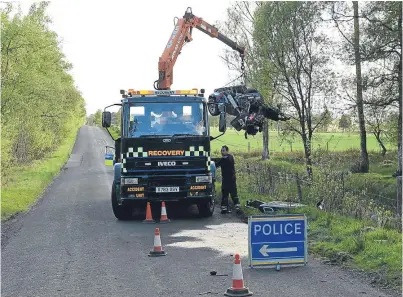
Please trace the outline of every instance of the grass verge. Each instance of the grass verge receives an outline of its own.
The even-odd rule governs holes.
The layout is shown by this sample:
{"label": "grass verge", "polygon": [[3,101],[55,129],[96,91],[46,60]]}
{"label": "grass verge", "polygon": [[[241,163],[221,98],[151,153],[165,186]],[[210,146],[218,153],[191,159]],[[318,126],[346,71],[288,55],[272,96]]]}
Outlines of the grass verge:
{"label": "grass verge", "polygon": [[35,161],[28,166],[15,167],[10,171],[9,182],[6,186],[1,188],[1,220],[4,221],[8,219],[15,214],[26,211],[38,198],[41,194],[58,174],[68,159],[74,146],[78,130],[78,129],[68,136],[56,151],[52,153],[47,157],[43,159]]}
{"label": "grass verge", "polygon": [[[402,239],[401,234],[396,230],[390,230],[377,227],[372,222],[336,215],[322,211],[314,207],[307,207],[292,211],[288,213],[303,213],[307,216],[308,222],[308,236],[309,244],[308,253],[320,256],[327,258],[328,263],[360,270],[368,275],[372,276],[372,283],[385,287],[401,290],[402,282],[401,272],[402,270]],[[244,222],[247,216],[255,214],[262,214],[260,211],[245,207],[246,201],[256,199],[262,201],[267,201],[267,198],[262,195],[248,193],[238,188],[238,191],[243,211],[243,215]],[[220,193],[221,189],[220,184],[217,184],[217,193]]]}

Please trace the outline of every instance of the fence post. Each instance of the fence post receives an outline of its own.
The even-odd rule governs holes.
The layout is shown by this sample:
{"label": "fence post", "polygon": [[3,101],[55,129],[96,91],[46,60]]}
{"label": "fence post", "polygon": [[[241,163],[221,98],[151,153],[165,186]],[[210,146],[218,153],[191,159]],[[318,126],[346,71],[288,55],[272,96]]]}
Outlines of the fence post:
{"label": "fence post", "polygon": [[397,183],[397,213],[399,217],[402,217],[402,176],[398,176],[396,179]]}
{"label": "fence post", "polygon": [[344,173],[343,171],[341,175],[342,187],[342,199],[344,202],[345,194],[345,184],[344,177]]}
{"label": "fence post", "polygon": [[301,181],[300,181],[298,173],[295,176],[297,187],[299,201],[301,202],[303,197],[302,198],[302,194]]}

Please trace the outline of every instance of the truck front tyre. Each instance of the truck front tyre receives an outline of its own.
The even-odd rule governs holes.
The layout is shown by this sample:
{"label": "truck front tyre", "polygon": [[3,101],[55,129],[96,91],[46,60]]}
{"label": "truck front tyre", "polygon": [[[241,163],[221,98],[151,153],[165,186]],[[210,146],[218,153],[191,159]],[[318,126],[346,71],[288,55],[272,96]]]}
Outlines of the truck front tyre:
{"label": "truck front tyre", "polygon": [[212,195],[211,199],[207,200],[205,200],[202,202],[198,203],[197,207],[198,205],[199,216],[204,217],[210,217],[213,215],[215,206],[215,191],[214,189]]}
{"label": "truck front tyre", "polygon": [[112,209],[115,216],[118,220],[127,220],[131,218],[131,208],[123,205],[118,205],[115,182],[113,182],[112,186],[111,195]]}

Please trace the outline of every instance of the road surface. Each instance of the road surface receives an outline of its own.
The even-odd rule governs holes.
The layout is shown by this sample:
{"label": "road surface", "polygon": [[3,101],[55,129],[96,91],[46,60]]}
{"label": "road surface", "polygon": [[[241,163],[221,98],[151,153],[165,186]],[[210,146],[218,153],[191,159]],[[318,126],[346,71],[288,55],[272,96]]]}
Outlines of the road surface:
{"label": "road surface", "polygon": [[[244,280],[255,296],[342,297],[365,296],[370,297],[387,296],[340,269],[312,261],[305,267],[282,269],[279,273],[272,269],[251,270],[247,268],[247,226],[230,216],[223,216],[217,213],[211,218],[203,219],[195,217],[197,210],[190,209],[187,215],[174,217],[170,224],[159,225],[143,224],[138,220],[123,222],[116,220],[112,212],[110,198],[112,171],[110,167],[105,167],[103,158],[104,144],[113,144],[106,132],[97,127],[83,126],[80,131],[70,160],[49,188],[40,203],[27,214],[15,222],[6,225],[2,246],[2,272],[1,297],[60,296],[125,296],[155,297],[160,296],[197,296],[201,293],[212,292],[202,296],[221,296],[231,284],[233,259],[232,254],[239,253],[242,257]],[[162,244],[169,255],[150,259],[147,255],[153,244],[155,226],[160,226]],[[229,276],[209,276],[212,270]]]}

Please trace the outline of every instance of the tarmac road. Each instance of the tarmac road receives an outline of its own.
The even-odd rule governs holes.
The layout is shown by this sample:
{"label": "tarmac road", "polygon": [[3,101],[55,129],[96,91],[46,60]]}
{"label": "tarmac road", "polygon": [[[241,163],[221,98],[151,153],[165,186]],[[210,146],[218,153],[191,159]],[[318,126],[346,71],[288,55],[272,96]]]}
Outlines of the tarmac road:
{"label": "tarmac road", "polygon": [[[212,292],[202,296],[222,296],[226,289],[231,285],[233,254],[238,252],[242,257],[244,280],[255,296],[310,297],[389,296],[373,288],[339,268],[321,264],[317,260],[310,261],[306,267],[283,269],[279,272],[270,269],[250,270],[247,266],[247,226],[231,216],[223,216],[217,213],[211,218],[201,219],[196,217],[197,210],[190,209],[186,215],[178,216],[168,214],[173,221],[168,224],[142,224],[140,220],[123,222],[116,220],[112,212],[110,198],[112,169],[103,165],[104,144],[112,144],[110,137],[100,128],[84,126],[80,131],[70,160],[49,188],[40,203],[28,213],[15,221],[4,225],[2,237],[2,272],[1,297],[58,296],[139,296],[143,297],[170,296],[200,296],[199,293]],[[154,229],[160,226],[162,243],[168,254],[164,257],[151,258],[147,256],[153,245]],[[212,269],[229,276],[209,276]]]}

